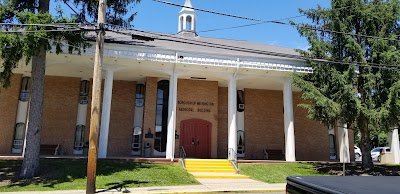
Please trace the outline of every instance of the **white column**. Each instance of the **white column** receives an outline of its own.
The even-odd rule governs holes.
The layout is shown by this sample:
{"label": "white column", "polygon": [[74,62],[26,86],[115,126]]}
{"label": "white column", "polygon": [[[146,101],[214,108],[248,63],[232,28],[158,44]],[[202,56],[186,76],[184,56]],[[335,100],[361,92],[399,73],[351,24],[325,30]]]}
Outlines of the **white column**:
{"label": "white column", "polygon": [[390,141],[391,151],[393,154],[393,164],[399,164],[400,162],[400,152],[399,137],[398,128],[396,128],[392,130],[394,131],[389,132],[389,137]]}
{"label": "white column", "polygon": [[284,119],[285,141],[285,153],[286,161],[296,161],[295,152],[295,143],[294,124],[293,105],[292,86],[292,82],[288,77],[285,81],[283,90],[284,110]]}
{"label": "white column", "polygon": [[109,70],[106,70],[105,80],[104,87],[103,99],[101,121],[100,133],[99,144],[98,158],[106,158],[107,156],[108,137],[109,133],[110,114],[111,108],[112,95],[113,79],[113,71]]}
{"label": "white column", "polygon": [[182,31],[182,23],[183,19],[182,18],[181,20],[182,16],[179,16],[178,21],[178,32]]}
{"label": "white column", "polygon": [[236,78],[232,75],[229,79],[228,92],[228,159],[231,160],[236,159],[234,154],[229,154],[232,150],[235,153],[237,153],[237,123],[236,119],[237,109],[237,102],[236,104],[237,99],[236,82]]}
{"label": "white column", "polygon": [[176,71],[174,71],[170,78],[169,95],[169,101],[168,112],[169,110],[168,119],[168,125],[167,138],[166,157],[167,159],[171,159],[172,162],[174,158],[175,146],[175,140],[176,120],[176,115],[177,95],[177,83],[178,77]]}
{"label": "white column", "polygon": [[186,20],[187,16],[188,15],[183,15],[183,26],[182,30],[188,30],[187,27],[186,22],[187,24],[187,18]]}
{"label": "white column", "polygon": [[192,19],[191,26],[191,30],[193,30],[195,32],[196,31],[195,26],[195,17],[193,14]]}
{"label": "white column", "polygon": [[350,161],[350,151],[348,133],[347,124],[340,124],[340,127],[338,128],[339,148],[339,156],[340,162],[349,163]]}

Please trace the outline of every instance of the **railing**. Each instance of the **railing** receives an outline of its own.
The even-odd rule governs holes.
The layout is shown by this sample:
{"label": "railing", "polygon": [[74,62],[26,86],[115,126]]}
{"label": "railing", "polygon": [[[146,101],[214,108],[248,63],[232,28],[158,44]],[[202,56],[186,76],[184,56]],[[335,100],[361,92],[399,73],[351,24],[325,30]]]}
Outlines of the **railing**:
{"label": "railing", "polygon": [[228,150],[228,159],[233,165],[237,173],[238,172],[239,172],[238,164],[237,159],[237,154],[234,149],[230,148]]}
{"label": "railing", "polygon": [[180,159],[179,159],[182,164],[183,168],[186,170],[185,160],[186,156],[186,153],[183,146],[180,147],[179,155]]}

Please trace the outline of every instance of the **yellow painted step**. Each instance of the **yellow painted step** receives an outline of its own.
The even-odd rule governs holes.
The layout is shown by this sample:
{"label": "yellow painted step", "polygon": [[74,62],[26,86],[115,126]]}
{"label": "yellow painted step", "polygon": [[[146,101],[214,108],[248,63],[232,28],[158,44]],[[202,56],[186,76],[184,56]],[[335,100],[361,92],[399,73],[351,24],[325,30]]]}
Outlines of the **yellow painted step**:
{"label": "yellow painted step", "polygon": [[214,168],[221,169],[232,169],[234,168],[230,165],[222,166],[206,165],[208,166],[200,165],[187,165],[186,168],[189,169],[194,169],[192,168],[199,169],[216,169]]}
{"label": "yellow painted step", "polygon": [[195,178],[199,178],[216,179],[247,179],[250,177],[248,176],[232,173],[206,173],[198,172],[194,172],[192,173]]}
{"label": "yellow painted step", "polygon": [[217,172],[215,173],[224,172],[230,172],[235,173],[236,171],[232,169],[191,169],[186,171],[191,172]]}
{"label": "yellow painted step", "polygon": [[186,163],[191,163],[204,164],[213,163],[217,164],[221,164],[221,163],[223,164],[230,163],[229,161],[225,160],[191,160],[186,159],[185,162]]}
{"label": "yellow painted step", "polygon": [[197,175],[193,177],[198,178],[214,179],[247,179],[250,177],[244,176],[239,175],[235,176],[231,175],[233,176],[217,175]]}

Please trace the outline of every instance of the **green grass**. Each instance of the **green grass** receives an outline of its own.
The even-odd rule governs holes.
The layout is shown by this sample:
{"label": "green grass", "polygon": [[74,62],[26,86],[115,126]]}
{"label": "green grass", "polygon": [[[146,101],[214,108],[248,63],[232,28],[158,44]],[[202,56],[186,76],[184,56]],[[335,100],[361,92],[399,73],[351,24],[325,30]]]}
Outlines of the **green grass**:
{"label": "green grass", "polygon": [[[194,177],[186,172],[182,167],[177,164],[156,164],[152,163],[136,162],[117,160],[98,160],[97,170],[96,189],[112,189],[123,185],[128,188],[154,186],[168,186],[177,185],[198,184]],[[61,190],[84,190],[86,187],[86,160],[58,159],[41,159],[41,175],[30,181],[22,181],[17,179],[22,161],[0,161],[0,192],[17,191],[32,191]]]}
{"label": "green grass", "polygon": [[318,172],[312,164],[294,163],[287,163],[285,164],[239,164],[240,173],[245,175],[250,176],[250,178],[264,182],[271,183],[286,183],[286,177],[289,176],[325,176],[329,174],[323,174]]}

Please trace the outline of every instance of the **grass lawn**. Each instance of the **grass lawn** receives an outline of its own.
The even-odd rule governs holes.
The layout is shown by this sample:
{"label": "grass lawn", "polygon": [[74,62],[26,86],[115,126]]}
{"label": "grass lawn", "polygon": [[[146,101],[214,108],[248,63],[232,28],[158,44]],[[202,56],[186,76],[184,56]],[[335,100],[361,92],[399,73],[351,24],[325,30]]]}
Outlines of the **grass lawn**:
{"label": "grass lawn", "polygon": [[[168,186],[177,185],[198,184],[194,177],[186,172],[182,167],[177,164],[156,164],[152,163],[136,162],[117,160],[98,160],[97,170],[96,189],[110,189],[119,187],[123,185],[128,188],[154,186]],[[17,179],[22,161],[12,161],[0,160],[0,192],[15,191],[30,191],[34,190],[38,191],[55,190],[84,190],[86,187],[86,160],[60,159],[41,159],[41,174],[32,181],[21,181]]]}
{"label": "grass lawn", "polygon": [[[315,163],[287,163],[253,164],[239,164],[240,174],[248,175],[253,179],[269,183],[286,183],[286,177],[289,176],[330,176],[328,175],[337,176],[343,176],[343,165],[340,163],[335,163],[317,162]],[[363,169],[360,163],[352,163],[350,164],[346,164],[346,176],[400,176],[400,165],[386,165],[376,164],[373,169]]]}
{"label": "grass lawn", "polygon": [[316,170],[314,165],[310,164],[300,163],[279,163],[275,164],[239,164],[240,174],[243,174],[249,176],[253,179],[269,183],[286,183],[286,176],[319,176],[330,175],[327,173],[321,173]]}

